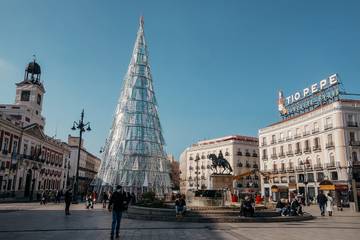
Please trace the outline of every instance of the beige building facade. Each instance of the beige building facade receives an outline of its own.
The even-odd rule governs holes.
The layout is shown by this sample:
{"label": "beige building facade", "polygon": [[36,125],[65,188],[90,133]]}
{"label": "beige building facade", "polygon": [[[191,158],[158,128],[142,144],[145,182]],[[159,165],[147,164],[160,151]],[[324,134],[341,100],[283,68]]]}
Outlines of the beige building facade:
{"label": "beige building facade", "polygon": [[[212,161],[208,157],[211,153],[218,155],[221,151],[224,157],[230,164],[233,170],[232,175],[236,175],[256,169],[258,169],[259,164],[258,145],[258,139],[254,137],[241,136],[236,135],[201,141],[194,144],[187,148],[180,156],[180,191],[185,194],[188,190],[207,189],[211,189],[211,176],[213,172],[211,168]],[[258,188],[260,181],[257,176],[249,176],[243,179],[233,182],[234,188],[240,188],[244,187],[253,188]]]}
{"label": "beige building facade", "polygon": [[[79,190],[78,190],[80,194],[84,194],[88,191],[92,190],[91,184],[99,170],[101,162],[99,158],[88,151],[86,149],[84,146],[84,141],[82,138],[82,144],[80,153],[79,170]],[[73,185],[76,177],[76,173],[78,157],[78,153],[79,137],[75,137],[70,135],[68,137],[68,143],[70,150],[70,160],[69,158],[70,163],[69,180],[71,186]]]}
{"label": "beige building facade", "polygon": [[[320,183],[324,180],[330,180],[336,187],[335,193],[337,200],[348,201],[351,186],[352,174],[357,172],[360,165],[360,129],[359,125],[360,121],[360,101],[356,100],[338,100],[297,116],[281,121],[259,130],[260,170],[269,174],[265,177],[261,178],[261,190],[263,195],[268,196],[272,196],[274,200],[282,197],[287,198],[291,192],[295,191],[301,194],[307,194],[309,201],[315,201],[316,197],[319,192]],[[277,190],[272,192],[272,188]]]}

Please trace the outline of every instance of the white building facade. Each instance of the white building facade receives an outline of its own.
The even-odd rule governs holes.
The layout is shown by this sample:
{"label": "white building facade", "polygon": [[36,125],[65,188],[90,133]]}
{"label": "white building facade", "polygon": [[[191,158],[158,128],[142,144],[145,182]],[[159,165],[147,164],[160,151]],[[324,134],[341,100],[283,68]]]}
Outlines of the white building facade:
{"label": "white building facade", "polygon": [[[180,192],[185,193],[189,190],[206,189],[210,189],[211,187],[210,177],[212,173],[211,166],[212,162],[207,156],[212,153],[218,155],[221,151],[224,157],[230,164],[233,170],[232,175],[236,175],[256,169],[258,169],[259,164],[258,145],[258,138],[235,135],[198,142],[187,148],[180,156]],[[233,182],[235,188],[247,187],[258,188],[260,182],[257,176],[249,176],[241,180]]]}
{"label": "white building facade", "polygon": [[[335,195],[338,202],[341,199],[348,202],[349,192],[351,188],[352,173],[357,171],[359,166],[360,142],[360,101],[356,100],[340,100],[326,104],[308,112],[281,121],[259,130],[260,170],[270,174],[261,178],[261,189],[262,195],[268,196],[272,195],[274,201],[282,197],[287,198],[291,192],[295,191],[301,194],[307,194],[310,201],[315,200],[321,186],[318,184],[324,180],[330,180],[335,186]],[[274,186],[277,191],[271,191]]]}
{"label": "white building facade", "polygon": [[44,133],[45,119],[41,114],[42,109],[43,97],[45,90],[43,84],[40,79],[41,71],[40,66],[34,61],[28,64],[25,70],[24,80],[16,84],[16,96],[14,104],[0,104],[0,197],[5,198],[24,198],[35,199],[41,191],[51,191],[62,190],[66,188],[67,176],[66,169],[70,152],[66,144],[57,139],[48,136]]}

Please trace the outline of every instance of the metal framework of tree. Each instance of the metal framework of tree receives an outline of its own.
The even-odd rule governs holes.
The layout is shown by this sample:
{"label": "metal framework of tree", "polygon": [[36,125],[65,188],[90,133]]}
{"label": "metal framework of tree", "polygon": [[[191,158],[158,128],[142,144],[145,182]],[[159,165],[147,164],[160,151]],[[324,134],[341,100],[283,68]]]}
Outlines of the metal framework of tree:
{"label": "metal framework of tree", "polygon": [[167,159],[164,148],[165,142],[162,133],[158,112],[158,108],[152,81],[152,77],[149,64],[149,57],[144,35],[144,23],[142,16],[131,60],[126,74],[124,78],[121,92],[116,109],[112,126],[103,151],[103,159],[98,176],[98,186],[104,186],[108,185],[112,186],[120,184],[128,191],[139,193],[146,191],[153,191],[158,195],[166,194],[170,189],[170,163]]}

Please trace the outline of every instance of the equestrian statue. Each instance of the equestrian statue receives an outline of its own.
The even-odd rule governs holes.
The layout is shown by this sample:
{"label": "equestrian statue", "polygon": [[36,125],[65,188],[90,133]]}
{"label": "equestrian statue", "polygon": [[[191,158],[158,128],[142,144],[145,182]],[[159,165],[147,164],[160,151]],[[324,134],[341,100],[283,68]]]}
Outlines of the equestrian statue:
{"label": "equestrian statue", "polygon": [[[223,156],[222,152],[220,151],[218,156],[215,155],[217,154],[209,154],[208,157],[212,162],[211,169],[212,169],[214,174],[224,174],[226,170],[226,174],[230,174],[233,171],[230,164],[229,163]],[[221,170],[222,168],[222,172]]]}

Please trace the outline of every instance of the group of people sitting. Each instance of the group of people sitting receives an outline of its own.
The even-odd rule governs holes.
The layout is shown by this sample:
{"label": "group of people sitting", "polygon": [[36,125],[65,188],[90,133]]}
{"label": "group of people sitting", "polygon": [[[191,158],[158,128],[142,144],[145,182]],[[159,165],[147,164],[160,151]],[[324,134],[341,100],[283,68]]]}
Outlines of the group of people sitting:
{"label": "group of people sitting", "polygon": [[183,217],[184,214],[186,210],[186,206],[185,195],[178,194],[176,195],[175,204],[176,218],[179,218]]}
{"label": "group of people sitting", "polygon": [[282,217],[283,216],[296,216],[303,215],[302,207],[301,205],[301,201],[298,197],[294,197],[290,202],[286,199],[279,199],[276,205],[276,212],[280,213]]}

